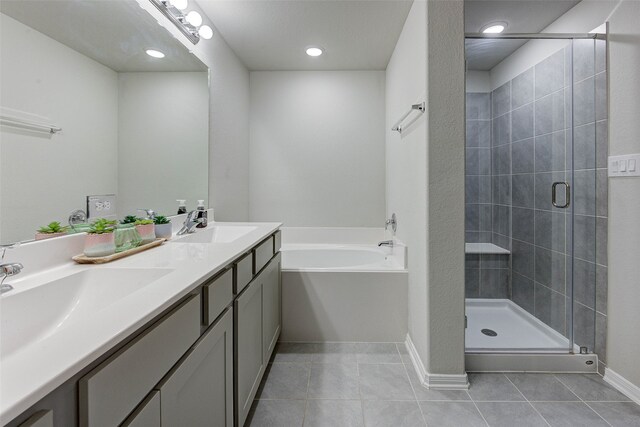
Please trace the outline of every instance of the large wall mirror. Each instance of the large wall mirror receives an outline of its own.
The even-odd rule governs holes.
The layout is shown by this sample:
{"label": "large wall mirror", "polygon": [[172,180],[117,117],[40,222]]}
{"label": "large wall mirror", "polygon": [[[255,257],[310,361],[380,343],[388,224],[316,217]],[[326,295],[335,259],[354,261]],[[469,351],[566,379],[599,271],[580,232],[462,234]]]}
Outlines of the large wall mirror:
{"label": "large wall mirror", "polygon": [[[174,215],[177,210],[176,199],[187,199],[189,208],[195,208],[196,199],[208,199],[209,80],[207,67],[133,0],[86,1],[64,0],[19,1],[3,0],[0,4],[0,106],[4,124],[0,128],[0,244],[33,239],[37,228],[56,220],[66,225],[70,211],[87,208],[87,196],[115,194],[117,218],[138,213],[137,208],[150,208],[164,215]],[[48,124],[63,129],[54,135],[21,124],[35,122]],[[164,58],[155,58],[145,53],[149,49],[163,52]]]}

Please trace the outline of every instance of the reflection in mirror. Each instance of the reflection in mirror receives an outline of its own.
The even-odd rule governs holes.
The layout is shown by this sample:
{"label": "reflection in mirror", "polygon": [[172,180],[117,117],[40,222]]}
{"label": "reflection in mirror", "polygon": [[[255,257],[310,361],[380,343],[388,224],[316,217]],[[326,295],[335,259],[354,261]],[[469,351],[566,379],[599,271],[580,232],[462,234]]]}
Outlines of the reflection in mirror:
{"label": "reflection in mirror", "polygon": [[[74,209],[87,209],[87,196],[112,194],[116,196],[115,215],[118,219],[130,214],[143,214],[137,208],[150,208],[161,214],[172,215],[177,211],[176,199],[187,199],[187,207],[193,210],[197,199],[208,199],[208,162],[209,96],[207,67],[202,63],[134,1],[4,1],[0,2],[0,105],[4,122],[0,130],[0,243],[31,240],[39,228],[57,220],[65,226],[69,215]],[[6,117],[22,122],[37,122],[62,128],[54,134],[7,123]],[[154,58],[145,53],[149,48],[165,53],[165,58]]]}

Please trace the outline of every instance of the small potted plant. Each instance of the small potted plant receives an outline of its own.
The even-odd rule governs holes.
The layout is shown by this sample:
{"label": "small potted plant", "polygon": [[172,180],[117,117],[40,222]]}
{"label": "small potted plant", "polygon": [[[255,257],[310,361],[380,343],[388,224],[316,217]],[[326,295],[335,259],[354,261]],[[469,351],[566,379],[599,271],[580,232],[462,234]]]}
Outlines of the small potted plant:
{"label": "small potted plant", "polygon": [[115,253],[115,247],[114,232],[116,220],[98,219],[92,223],[87,233],[85,240],[84,254],[89,257],[98,257],[107,256]]}
{"label": "small potted plant", "polygon": [[161,238],[170,239],[172,236],[172,225],[170,221],[167,217],[161,215],[157,215],[154,219],[155,227],[155,233],[156,237]]}
{"label": "small potted plant", "polygon": [[68,226],[62,226],[58,221],[53,221],[46,226],[40,227],[37,231],[35,236],[35,240],[41,240],[66,235],[69,228]]}
{"label": "small potted plant", "polygon": [[146,244],[154,241],[156,237],[155,232],[155,225],[153,220],[149,219],[137,218],[135,225],[138,232],[142,240],[142,244]]}
{"label": "small potted plant", "polygon": [[115,235],[116,253],[122,252],[136,247],[141,244],[142,240],[135,226],[135,222],[139,219],[135,216],[126,216],[117,226],[115,230]]}

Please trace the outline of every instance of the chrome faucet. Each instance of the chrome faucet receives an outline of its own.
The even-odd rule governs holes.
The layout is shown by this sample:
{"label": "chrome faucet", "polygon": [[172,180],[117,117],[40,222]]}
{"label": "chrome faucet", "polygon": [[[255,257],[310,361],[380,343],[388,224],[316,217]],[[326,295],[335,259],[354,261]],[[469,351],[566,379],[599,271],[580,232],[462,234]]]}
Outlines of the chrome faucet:
{"label": "chrome faucet", "polygon": [[177,233],[177,235],[182,235],[187,234],[194,233],[196,226],[202,222],[202,218],[197,218],[198,213],[195,209],[186,214],[185,220],[181,229]]}
{"label": "chrome faucet", "polygon": [[394,247],[394,243],[393,240],[386,240],[378,243],[378,247],[385,246],[392,248]]}
{"label": "chrome faucet", "polygon": [[0,265],[0,279],[1,277],[0,286],[0,294],[13,290],[13,288],[11,285],[3,283],[6,278],[19,274],[24,267],[21,263],[5,263]]}
{"label": "chrome faucet", "polygon": [[397,218],[395,213],[393,213],[390,219],[387,219],[385,223],[385,230],[389,230],[388,229],[390,225],[394,234],[397,230]]}
{"label": "chrome faucet", "polygon": [[151,209],[150,209],[141,208],[136,210],[140,211],[145,212],[147,216],[147,219],[154,220],[155,220],[156,216],[156,212]]}

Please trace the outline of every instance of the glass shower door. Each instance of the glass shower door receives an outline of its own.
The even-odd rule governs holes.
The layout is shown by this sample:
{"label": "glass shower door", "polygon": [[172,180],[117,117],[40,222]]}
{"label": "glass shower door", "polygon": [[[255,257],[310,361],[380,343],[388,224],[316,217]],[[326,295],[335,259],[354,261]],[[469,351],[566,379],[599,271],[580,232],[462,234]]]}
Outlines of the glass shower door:
{"label": "glass shower door", "polygon": [[[597,216],[595,198],[597,171],[595,143],[598,120],[595,104],[598,74],[595,40],[480,40],[467,40],[468,86],[467,101],[466,242],[478,245],[479,251],[467,253],[466,284],[468,325],[467,334],[467,352],[563,353],[577,351],[584,341],[591,351],[595,345],[594,332],[596,253],[595,241]],[[485,91],[476,82],[484,75],[493,85]],[[523,64],[523,53],[531,55],[528,68],[512,71]],[[520,62],[511,61],[509,55],[518,50]],[[584,310],[594,305],[593,311]]]}

